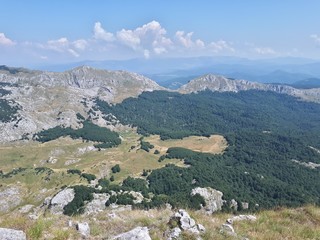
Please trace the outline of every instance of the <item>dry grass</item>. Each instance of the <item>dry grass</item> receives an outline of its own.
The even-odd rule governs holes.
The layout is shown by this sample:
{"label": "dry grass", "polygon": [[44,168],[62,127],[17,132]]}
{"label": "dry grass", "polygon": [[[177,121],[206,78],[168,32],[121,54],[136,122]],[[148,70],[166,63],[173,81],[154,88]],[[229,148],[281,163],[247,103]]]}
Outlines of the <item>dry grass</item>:
{"label": "dry grass", "polygon": [[[120,211],[108,209],[102,212],[93,215],[73,217],[47,215],[37,220],[31,220],[22,215],[12,214],[6,216],[0,219],[0,226],[18,229],[25,231],[30,239],[82,239],[75,228],[75,222],[88,222],[91,229],[91,235],[90,239],[110,239],[111,237],[130,230],[138,226],[143,226],[148,227],[152,239],[165,239],[164,232],[169,229],[168,224],[172,211],[164,208],[164,209],[154,209],[147,211],[140,210],[126,211]],[[312,239],[316,240],[320,239],[320,207],[308,206],[291,210],[286,208],[261,212],[256,214],[257,218],[256,222],[243,221],[234,223],[234,228],[238,235],[238,238],[225,235],[220,232],[220,227],[232,214],[218,213],[211,215],[206,215],[200,212],[196,212],[191,210],[187,210],[192,218],[198,223],[204,225],[207,231],[200,236],[205,240],[240,239],[244,238],[264,240],[279,239],[297,240],[302,239]],[[195,239],[195,235],[184,233],[183,240]],[[116,214],[116,217],[109,217],[112,212]],[[72,227],[67,226],[69,221],[73,223]]]}
{"label": "dry grass", "polygon": [[167,150],[168,148],[173,147],[181,147],[200,152],[209,153],[220,154],[224,152],[228,145],[226,140],[223,136],[219,135],[212,135],[209,137],[196,136],[192,136],[184,138],[181,140],[171,139],[163,141],[162,141],[158,135],[153,135],[145,138],[145,141],[147,141],[154,145],[156,149],[158,149],[163,155]]}

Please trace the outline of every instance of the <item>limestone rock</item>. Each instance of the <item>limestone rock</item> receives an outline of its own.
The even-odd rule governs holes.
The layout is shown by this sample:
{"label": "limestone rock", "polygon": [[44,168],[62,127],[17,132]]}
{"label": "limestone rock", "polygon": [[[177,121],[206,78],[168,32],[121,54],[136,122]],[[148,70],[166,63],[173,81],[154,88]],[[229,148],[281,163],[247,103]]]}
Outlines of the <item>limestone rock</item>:
{"label": "limestone rock", "polygon": [[90,235],[90,228],[88,223],[86,222],[82,222],[84,223],[77,223],[76,228],[83,237],[89,237]]}
{"label": "limestone rock", "polygon": [[23,231],[11,229],[5,228],[0,228],[0,239],[3,240],[27,240],[26,235]]}
{"label": "limestone rock", "polygon": [[236,212],[238,209],[238,204],[236,200],[232,199],[230,202],[230,205],[229,205],[232,210],[233,208]]}
{"label": "limestone rock", "polygon": [[221,210],[221,206],[222,207],[224,202],[222,199],[223,193],[217,190],[213,189],[209,187],[204,188],[198,187],[193,189],[192,190],[191,194],[192,196],[198,194],[202,196],[204,198],[206,205],[203,209],[207,212],[205,213],[211,214],[214,212]]}
{"label": "limestone rock", "polygon": [[14,187],[9,187],[0,192],[0,213],[5,213],[16,207],[20,205],[22,201],[22,195],[23,195],[22,191],[19,187],[13,186]]}
{"label": "limestone rock", "polygon": [[74,194],[74,189],[70,188],[65,188],[57,194],[52,198],[49,207],[51,213],[56,214],[62,214],[63,212],[63,208],[74,199],[75,193]]}
{"label": "limestone rock", "polygon": [[257,220],[256,216],[252,215],[239,215],[228,219],[227,222],[231,224],[236,221],[255,221]]}
{"label": "limestone rock", "polygon": [[117,240],[151,240],[151,238],[149,234],[149,231],[147,227],[137,227],[128,232],[120,234],[112,238],[112,239]]}
{"label": "limestone rock", "polygon": [[232,225],[227,223],[226,223],[222,225],[220,231],[221,233],[226,234],[231,236],[235,236],[238,234],[236,234],[234,229]]}
{"label": "limestone rock", "polygon": [[94,199],[86,205],[85,212],[87,214],[89,214],[103,211],[106,207],[105,204],[107,200],[108,200],[110,196],[107,194],[98,194],[94,193],[93,195]]}
{"label": "limestone rock", "polygon": [[20,208],[19,207],[19,212],[22,213],[26,213],[30,212],[30,210],[35,206],[33,205],[29,204],[24,206]]}
{"label": "limestone rock", "polygon": [[177,239],[182,231],[187,231],[193,234],[198,235],[204,232],[205,232],[205,230],[204,226],[200,224],[196,224],[195,220],[192,218],[190,216],[185,210],[181,209],[179,211],[174,214],[171,218],[169,222],[169,224],[171,223],[178,224],[178,227],[173,228],[167,235],[168,239],[168,240]]}
{"label": "limestone rock", "polygon": [[242,207],[244,210],[249,208],[249,203],[247,202],[241,202]]}

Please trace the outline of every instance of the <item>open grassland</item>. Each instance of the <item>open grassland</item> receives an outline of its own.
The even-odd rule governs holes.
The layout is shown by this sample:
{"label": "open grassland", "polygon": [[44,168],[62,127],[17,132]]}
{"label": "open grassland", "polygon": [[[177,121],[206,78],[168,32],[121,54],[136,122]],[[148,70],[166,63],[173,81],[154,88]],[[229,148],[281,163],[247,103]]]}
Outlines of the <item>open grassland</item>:
{"label": "open grassland", "polygon": [[[85,172],[95,174],[98,178],[111,176],[110,168],[116,164],[120,164],[121,172],[114,175],[116,181],[120,181],[129,176],[140,176],[144,170],[150,170],[160,168],[169,163],[175,164],[182,167],[184,162],[176,159],[167,159],[161,162],[158,162],[159,157],[165,153],[169,147],[182,147],[197,151],[220,154],[227,148],[227,142],[222,136],[214,135],[208,138],[195,136],[188,137],[181,140],[168,140],[164,141],[160,140],[159,136],[154,135],[144,138],[144,141],[148,141],[156,147],[149,152],[140,149],[140,141],[141,135],[137,134],[135,130],[127,130],[120,133],[123,142],[117,147],[106,149],[92,151],[87,149],[95,143],[78,140],[74,140],[68,137],[62,138],[45,143],[31,142],[24,142],[12,143],[0,146],[0,163],[2,172],[8,172],[15,168],[21,167],[26,168],[47,167],[52,169],[56,173],[66,172],[67,169],[78,169]],[[161,152],[159,154],[154,154],[155,149]],[[66,184],[71,183],[66,180]]]}
{"label": "open grassland", "polygon": [[220,135],[212,135],[209,137],[198,136],[194,136],[186,137],[182,139],[171,139],[162,141],[159,135],[152,135],[144,139],[154,145],[156,149],[157,149],[162,153],[160,154],[165,154],[168,148],[173,147],[180,147],[189,149],[194,151],[206,153],[220,154],[228,147],[226,139]]}
{"label": "open grassland", "polygon": [[[75,227],[68,227],[69,220],[73,223],[80,221],[84,221],[88,222],[91,230],[91,235],[90,239],[110,239],[111,237],[123,232],[128,231],[138,226],[145,226],[149,228],[150,234],[153,240],[167,239],[162,235],[168,228],[168,222],[174,211],[167,209],[154,209],[147,211],[138,210],[126,211],[118,211],[109,209],[94,215],[73,217],[63,216],[55,216],[48,214],[36,220],[30,220],[25,216],[12,214],[0,218],[0,226],[5,227],[24,230],[30,239],[81,239],[81,236],[76,232]],[[256,215],[258,220],[254,222],[250,221],[234,222],[234,228],[238,236],[234,237],[226,235],[220,232],[220,227],[233,214],[219,213],[208,215],[191,210],[187,210],[192,218],[198,223],[203,224],[206,229],[205,233],[200,236],[205,240],[210,240],[215,239],[219,240],[228,239],[242,239],[247,238],[256,240],[287,239],[291,240],[310,239],[316,240],[320,238],[320,208],[313,206],[308,206],[295,209],[289,209],[285,208],[259,212]],[[183,233],[183,239],[190,240],[196,239],[196,237],[189,234]],[[115,212],[115,217],[108,217],[111,212]]]}

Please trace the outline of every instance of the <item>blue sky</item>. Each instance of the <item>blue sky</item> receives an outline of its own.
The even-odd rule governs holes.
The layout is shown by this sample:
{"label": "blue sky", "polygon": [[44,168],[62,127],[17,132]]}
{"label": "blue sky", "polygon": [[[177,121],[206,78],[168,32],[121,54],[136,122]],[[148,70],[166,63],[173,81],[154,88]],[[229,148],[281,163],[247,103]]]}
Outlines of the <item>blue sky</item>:
{"label": "blue sky", "polygon": [[316,0],[303,1],[299,0],[240,0],[209,1],[201,0],[194,1],[170,0],[154,1],[136,0],[57,0],[53,1],[35,0],[8,0],[1,1],[0,28],[0,64],[19,66],[28,66],[41,63],[51,64],[73,62],[85,60],[105,60],[109,59],[150,58],[205,56],[234,56],[250,58],[269,58],[290,56],[320,59],[320,1]]}

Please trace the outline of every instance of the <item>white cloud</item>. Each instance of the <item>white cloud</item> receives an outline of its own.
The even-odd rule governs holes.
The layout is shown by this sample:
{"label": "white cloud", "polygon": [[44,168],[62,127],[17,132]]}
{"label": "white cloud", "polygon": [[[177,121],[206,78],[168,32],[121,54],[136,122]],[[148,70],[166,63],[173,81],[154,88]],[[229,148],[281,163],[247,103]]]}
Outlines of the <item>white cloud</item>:
{"label": "white cloud", "polygon": [[0,33],[0,45],[8,46],[12,46],[15,45],[15,42],[10,39],[6,37],[4,33]]}
{"label": "white cloud", "polygon": [[94,38],[98,40],[102,40],[108,42],[110,42],[114,41],[114,37],[113,33],[108,32],[103,29],[101,24],[100,22],[96,22],[94,26]]}
{"label": "white cloud", "polygon": [[144,57],[147,59],[151,58],[150,57],[150,51],[145,49],[144,52]]}
{"label": "white cloud", "polygon": [[80,50],[84,50],[86,45],[86,41],[81,39],[73,42],[70,42],[66,37],[62,37],[62,38],[55,40],[49,40],[46,45],[41,45],[41,46],[43,49],[52,50],[56,52],[63,53],[68,53],[75,57],[79,57],[80,55],[74,48],[76,48]]}
{"label": "white cloud", "polygon": [[72,43],[74,47],[75,48],[79,50],[85,50],[88,44],[86,40],[82,39],[78,39],[80,40],[77,40]]}
{"label": "white cloud", "polygon": [[189,48],[193,47],[194,44],[191,38],[193,34],[193,32],[190,32],[186,34],[185,33],[184,31],[177,31],[175,35],[176,38],[179,43],[183,46],[187,48]]}
{"label": "white cloud", "polygon": [[117,32],[117,39],[122,43],[130,47],[135,50],[139,47],[140,43],[140,39],[134,31],[130,30],[128,30],[122,29],[121,31]]}
{"label": "white cloud", "polygon": [[313,34],[309,36],[318,44],[320,44],[320,36],[318,36],[317,34]]}
{"label": "white cloud", "polygon": [[273,49],[269,47],[258,47],[254,48],[254,51],[259,54],[262,55],[272,55],[276,54],[276,51]]}
{"label": "white cloud", "polygon": [[231,45],[231,43],[226,42],[228,41],[222,40],[218,40],[220,41],[212,42],[210,43],[208,47],[211,50],[216,53],[223,51],[226,51],[235,52],[235,50]]}
{"label": "white cloud", "polygon": [[65,48],[67,48],[69,44],[69,42],[67,38],[64,37],[56,40],[51,40],[47,41],[47,45],[44,47],[58,52],[63,52]]}
{"label": "white cloud", "polygon": [[[127,46],[136,51],[142,51],[145,57],[149,59],[151,52],[157,54],[162,54],[168,52],[168,49],[172,47],[172,40],[166,37],[166,30],[161,26],[159,22],[155,21],[152,21],[144,25],[133,30],[127,30],[123,29],[116,34],[118,40],[123,44]],[[144,53],[148,52],[148,54]]]}

